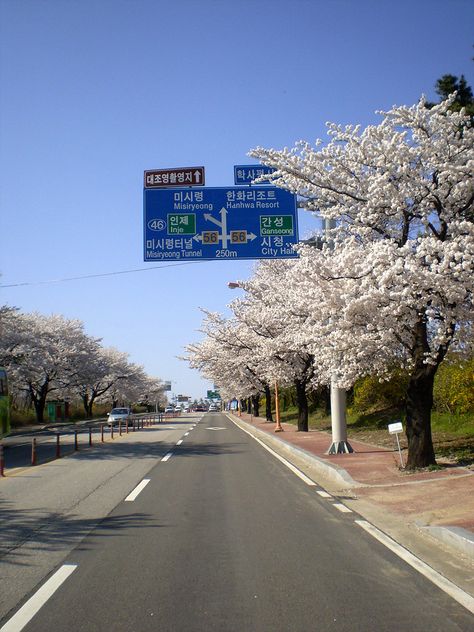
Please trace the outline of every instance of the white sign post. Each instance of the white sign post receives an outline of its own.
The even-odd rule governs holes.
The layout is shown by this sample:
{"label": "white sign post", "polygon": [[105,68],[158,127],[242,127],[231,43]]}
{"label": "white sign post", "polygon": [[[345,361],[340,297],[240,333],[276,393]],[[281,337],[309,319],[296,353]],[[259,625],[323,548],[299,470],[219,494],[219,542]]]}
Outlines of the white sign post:
{"label": "white sign post", "polygon": [[399,435],[399,433],[403,432],[403,427],[401,422],[396,422],[388,425],[388,429],[390,434],[395,434],[399,452],[400,458],[401,467],[404,468],[404,464],[398,435]]}

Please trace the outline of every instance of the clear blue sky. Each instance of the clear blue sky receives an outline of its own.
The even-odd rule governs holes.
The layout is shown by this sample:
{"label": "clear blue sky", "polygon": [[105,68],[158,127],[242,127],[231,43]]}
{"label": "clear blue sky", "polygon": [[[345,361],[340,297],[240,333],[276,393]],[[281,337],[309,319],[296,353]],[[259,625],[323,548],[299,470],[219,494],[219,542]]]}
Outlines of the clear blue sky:
{"label": "clear blue sky", "polygon": [[[0,285],[30,284],[1,288],[0,302],[45,314],[58,313],[84,321],[87,333],[103,338],[103,344],[128,352],[131,360],[143,365],[148,373],[173,382],[173,392],[201,397],[211,385],[177,359],[187,343],[200,339],[201,307],[222,312],[235,295],[227,288],[227,281],[250,276],[253,261],[202,262],[172,267],[143,262],[142,183],[144,169],[205,165],[207,186],[233,185],[233,165],[252,162],[245,154],[256,145],[279,148],[325,136],[325,121],[366,124],[378,121],[375,110],[416,102],[422,93],[435,101],[434,84],[442,74],[464,75],[474,87],[474,3],[470,0],[98,0],[0,0],[1,93],[0,100],[0,184],[1,190]],[[137,269],[145,271],[64,282],[39,283],[50,280]],[[309,215],[300,220],[300,236],[319,223]]]}

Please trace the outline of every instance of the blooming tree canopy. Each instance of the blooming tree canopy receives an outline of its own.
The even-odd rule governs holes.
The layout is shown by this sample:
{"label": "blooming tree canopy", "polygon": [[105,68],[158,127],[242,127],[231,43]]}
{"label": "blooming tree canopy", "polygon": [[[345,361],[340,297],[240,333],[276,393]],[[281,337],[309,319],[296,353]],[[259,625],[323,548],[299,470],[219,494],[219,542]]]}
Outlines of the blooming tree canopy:
{"label": "blooming tree canopy", "polygon": [[[250,155],[277,170],[268,177],[276,185],[298,194],[305,208],[337,223],[332,235],[334,250],[311,254],[302,249],[301,273],[289,291],[297,304],[312,296],[313,328],[314,339],[320,341],[322,329],[330,342],[324,360],[327,371],[337,375],[341,383],[349,383],[356,376],[372,370],[383,372],[394,362],[406,366],[411,375],[407,396],[407,435],[409,443],[408,467],[424,466],[435,462],[431,436],[430,418],[434,374],[450,347],[465,351],[472,343],[474,256],[474,132],[469,117],[463,112],[450,112],[451,98],[429,110],[423,100],[411,107],[396,107],[383,114],[382,122],[362,130],[357,126],[328,125],[329,142],[325,145],[319,140],[314,148],[304,141],[292,148],[280,150],[257,148]],[[320,285],[321,279],[326,290],[322,298]]]}

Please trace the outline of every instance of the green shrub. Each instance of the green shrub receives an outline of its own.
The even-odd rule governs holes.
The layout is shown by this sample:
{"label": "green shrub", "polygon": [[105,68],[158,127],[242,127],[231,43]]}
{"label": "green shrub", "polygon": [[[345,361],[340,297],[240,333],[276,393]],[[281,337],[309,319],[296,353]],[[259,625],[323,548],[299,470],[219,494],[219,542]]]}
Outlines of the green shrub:
{"label": "green shrub", "polygon": [[408,384],[409,377],[407,373],[397,369],[389,380],[382,381],[376,376],[368,376],[357,381],[353,390],[353,402],[352,406],[355,411],[364,413],[376,410],[382,410],[390,408],[402,408]]}
{"label": "green shrub", "polygon": [[439,367],[435,381],[434,390],[434,407],[436,411],[460,414],[474,412],[474,357],[464,362],[445,362]]}

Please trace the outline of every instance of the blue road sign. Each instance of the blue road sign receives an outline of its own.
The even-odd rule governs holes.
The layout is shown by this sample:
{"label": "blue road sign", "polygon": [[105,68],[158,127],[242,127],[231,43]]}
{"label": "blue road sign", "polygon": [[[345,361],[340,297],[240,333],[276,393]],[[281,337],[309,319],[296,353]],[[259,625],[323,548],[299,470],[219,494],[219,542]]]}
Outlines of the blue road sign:
{"label": "blue road sign", "polygon": [[266,166],[256,164],[258,165],[234,165],[234,181],[235,185],[250,185],[252,181],[259,177],[266,174],[273,173],[276,169]]}
{"label": "blue road sign", "polygon": [[296,253],[292,247],[298,240],[296,196],[282,189],[265,186],[249,187],[223,187],[217,188],[195,187],[188,189],[144,189],[144,261],[190,260],[264,259],[296,258]]}

